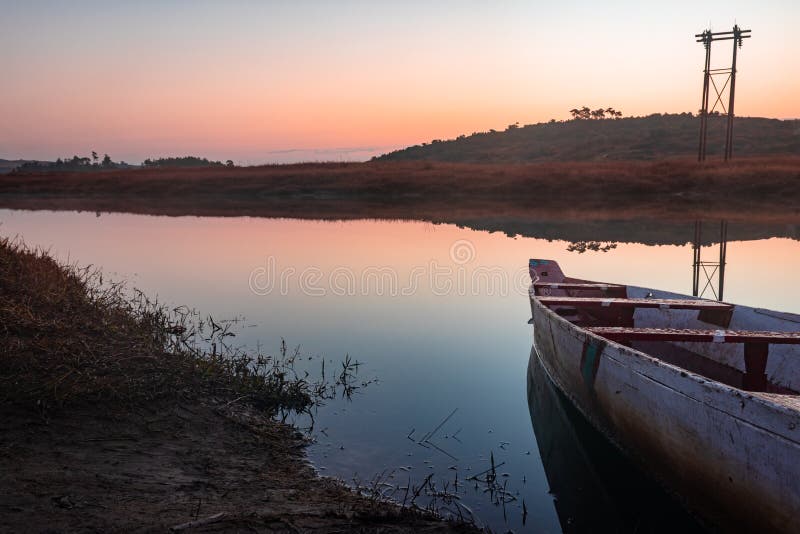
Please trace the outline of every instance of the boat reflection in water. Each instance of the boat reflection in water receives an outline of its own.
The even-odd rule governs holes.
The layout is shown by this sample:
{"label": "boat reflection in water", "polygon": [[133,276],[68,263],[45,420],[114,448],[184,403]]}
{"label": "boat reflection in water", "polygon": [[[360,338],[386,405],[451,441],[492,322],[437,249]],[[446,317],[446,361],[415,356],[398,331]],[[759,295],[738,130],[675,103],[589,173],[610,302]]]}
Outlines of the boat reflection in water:
{"label": "boat reflection in water", "polygon": [[540,454],[561,526],[564,532],[683,532],[704,532],[703,528],[683,509],[677,501],[644,475],[592,427],[556,388],[543,368],[534,348],[530,355],[527,386],[530,415]]}

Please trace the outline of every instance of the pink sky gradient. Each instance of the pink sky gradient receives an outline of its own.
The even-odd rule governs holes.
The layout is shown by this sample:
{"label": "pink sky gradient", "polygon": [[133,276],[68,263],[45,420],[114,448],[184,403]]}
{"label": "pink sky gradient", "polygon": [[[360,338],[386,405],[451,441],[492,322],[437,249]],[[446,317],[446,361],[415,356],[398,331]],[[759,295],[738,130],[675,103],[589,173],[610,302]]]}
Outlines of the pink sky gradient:
{"label": "pink sky gradient", "polygon": [[[749,2],[672,2],[668,6],[622,0],[605,4],[590,2],[409,2],[393,4],[382,2],[140,2],[122,5],[99,2],[4,2],[0,30],[0,71],[3,75],[0,117],[0,158],[52,158],[95,150],[131,162],[166,155],[193,154],[251,164],[270,161],[360,159],[398,147],[495,128],[565,118],[574,106],[614,107],[629,115],[697,110],[700,98],[702,49],[692,36],[711,23],[714,30],[728,29],[736,20],[754,33],[741,52],[736,111],[743,116],[800,117],[800,74],[793,68],[800,51],[792,32],[800,20],[800,4],[793,1]],[[731,50],[722,42],[713,59],[727,62]]]}

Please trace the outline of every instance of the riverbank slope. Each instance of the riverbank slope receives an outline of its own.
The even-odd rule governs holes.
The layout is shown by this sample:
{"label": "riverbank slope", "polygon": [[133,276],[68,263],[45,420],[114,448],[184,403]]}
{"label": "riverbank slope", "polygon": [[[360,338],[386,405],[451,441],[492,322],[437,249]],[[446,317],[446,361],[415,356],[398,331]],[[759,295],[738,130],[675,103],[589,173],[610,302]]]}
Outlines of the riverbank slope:
{"label": "riverbank slope", "polygon": [[[304,457],[304,436],[273,417],[282,410],[306,410],[322,385],[292,378],[285,357],[264,357],[264,365],[242,353],[204,352],[190,342],[192,322],[103,280],[101,273],[60,265],[46,255],[0,239],[0,485],[4,489],[0,505],[4,528],[13,531],[72,531],[143,532],[172,530],[211,531],[245,530],[291,532],[472,532],[469,526],[442,521],[418,511],[357,494],[333,479],[319,478]],[[210,338],[219,342],[226,330],[212,322]]]}

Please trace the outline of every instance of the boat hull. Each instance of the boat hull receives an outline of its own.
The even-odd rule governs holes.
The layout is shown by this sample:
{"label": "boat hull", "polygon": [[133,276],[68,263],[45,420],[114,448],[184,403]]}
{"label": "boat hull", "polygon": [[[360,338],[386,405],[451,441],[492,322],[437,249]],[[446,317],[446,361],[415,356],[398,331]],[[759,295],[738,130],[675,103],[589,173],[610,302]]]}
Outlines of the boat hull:
{"label": "boat hull", "polygon": [[559,316],[531,295],[534,330],[534,349],[549,377],[594,427],[680,499],[693,512],[717,526],[727,529],[764,532],[796,532],[800,526],[800,421],[797,412],[741,390],[696,375],[635,350],[593,335]]}
{"label": "boat hull", "polygon": [[528,400],[533,430],[555,509],[564,532],[635,532],[692,534],[706,531],[680,505],[638,469],[585,420],[555,386],[544,369],[535,350],[531,350],[528,369]]}

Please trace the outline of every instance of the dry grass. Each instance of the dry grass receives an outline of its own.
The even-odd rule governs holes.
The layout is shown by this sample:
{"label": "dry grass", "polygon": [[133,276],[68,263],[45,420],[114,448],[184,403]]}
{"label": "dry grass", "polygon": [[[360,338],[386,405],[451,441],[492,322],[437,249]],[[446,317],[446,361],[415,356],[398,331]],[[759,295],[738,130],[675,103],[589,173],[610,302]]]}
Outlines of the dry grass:
{"label": "dry grass", "polygon": [[[20,243],[2,239],[0,243],[0,393],[0,403],[36,404],[41,408],[80,403],[140,403],[169,398],[193,399],[203,395],[243,400],[270,413],[304,412],[331,393],[330,389],[343,384],[309,380],[294,371],[295,354],[288,353],[285,347],[277,357],[247,352],[229,347],[226,340],[234,334],[211,318],[201,321],[185,308],[169,309],[151,301],[138,291],[128,291],[122,284],[107,282],[99,271],[60,264],[43,252],[29,249]],[[352,377],[345,375],[336,378],[341,382]]]}
{"label": "dry grass", "polygon": [[567,219],[575,218],[612,219],[643,217],[677,219],[701,216],[768,222],[796,220],[800,203],[800,156],[740,158],[729,164],[712,162],[702,165],[688,159],[650,161],[556,162],[529,164],[476,164],[429,162],[384,162],[283,165],[240,168],[152,169],[59,175],[9,175],[0,177],[0,207],[34,209],[72,209],[178,215],[243,215],[327,218],[418,218],[442,221],[489,216]]}
{"label": "dry grass", "polygon": [[368,532],[474,532],[478,529],[462,523],[446,522],[415,507],[403,507],[359,495],[332,479],[320,479],[302,455],[304,440],[297,431],[278,422],[274,416],[282,411],[302,411],[338,392],[348,393],[349,360],[334,374],[335,383],[310,382],[293,371],[294,354],[283,348],[277,357],[247,354],[227,347],[228,328],[209,319],[198,325],[185,310],[169,310],[118,284],[107,283],[99,272],[60,264],[43,252],[0,238],[0,484],[4,489],[4,526],[12,531],[164,532],[173,526],[210,516],[221,520],[193,531]]}

